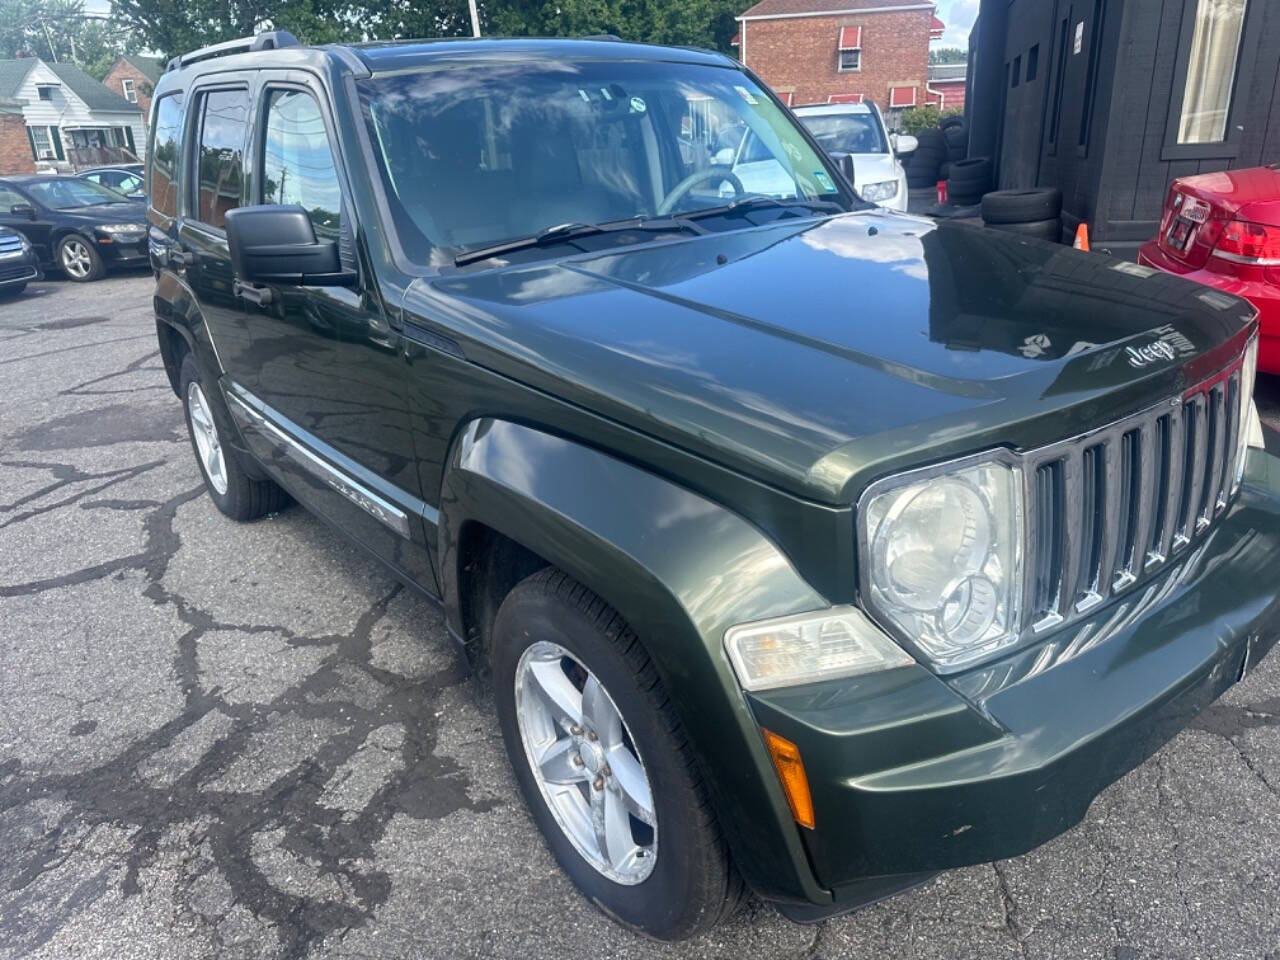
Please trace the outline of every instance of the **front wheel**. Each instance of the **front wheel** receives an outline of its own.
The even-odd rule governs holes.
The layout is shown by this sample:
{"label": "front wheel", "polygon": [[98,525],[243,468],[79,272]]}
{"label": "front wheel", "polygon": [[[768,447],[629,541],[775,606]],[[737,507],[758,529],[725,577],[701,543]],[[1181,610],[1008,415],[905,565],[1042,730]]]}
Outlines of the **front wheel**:
{"label": "front wheel", "polygon": [[237,521],[249,521],[278,510],[288,503],[287,493],[271,480],[259,480],[250,476],[241,465],[234,450],[224,442],[231,434],[231,427],[203,380],[196,359],[189,353],[184,356],[180,370],[180,394],[183,401],[193,449],[209,495],[221,512]]}
{"label": "front wheel", "polygon": [[605,603],[561,572],[550,567],[522,581],[503,601],[493,625],[492,666],[498,713],[507,749],[524,797],[554,856],[583,892],[608,915],[639,932],[664,940],[682,939],[712,927],[736,908],[742,892],[681,725],[638,638]]}
{"label": "front wheel", "polygon": [[59,264],[69,279],[76,282],[87,282],[99,279],[104,275],[105,270],[101,256],[89,240],[77,234],[72,234],[62,239],[58,245],[58,254]]}

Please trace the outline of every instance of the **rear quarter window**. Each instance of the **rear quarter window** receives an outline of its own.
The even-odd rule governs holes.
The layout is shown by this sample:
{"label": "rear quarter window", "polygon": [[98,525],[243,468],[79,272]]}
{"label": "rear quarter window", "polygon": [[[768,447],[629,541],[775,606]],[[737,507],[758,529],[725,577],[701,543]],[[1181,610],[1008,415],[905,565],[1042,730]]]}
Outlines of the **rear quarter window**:
{"label": "rear quarter window", "polygon": [[184,117],[184,97],[182,93],[163,96],[156,104],[152,143],[148,153],[149,170],[147,178],[150,207],[167,218],[177,217],[178,195],[177,171],[179,167]]}

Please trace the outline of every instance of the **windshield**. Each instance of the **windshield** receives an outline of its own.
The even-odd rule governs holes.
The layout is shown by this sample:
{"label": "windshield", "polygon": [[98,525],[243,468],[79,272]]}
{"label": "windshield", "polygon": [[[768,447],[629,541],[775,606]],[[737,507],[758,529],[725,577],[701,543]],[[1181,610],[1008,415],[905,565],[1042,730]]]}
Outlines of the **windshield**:
{"label": "windshield", "polygon": [[86,180],[70,177],[62,179],[28,182],[25,188],[44,206],[54,209],[67,209],[86,206],[130,202],[119,193]]}
{"label": "windshield", "polygon": [[882,128],[876,117],[869,113],[834,114],[803,116],[799,118],[822,148],[829,153],[856,154],[882,154],[890,152]]}
{"label": "windshield", "polygon": [[455,252],[537,234],[553,226],[572,223],[597,224],[639,217],[672,217],[755,195],[791,200],[853,201],[840,193],[832,170],[783,110],[744,74],[731,68],[663,62],[547,60],[455,63],[360,81],[363,110],[401,243],[410,258],[422,264],[450,262]]}

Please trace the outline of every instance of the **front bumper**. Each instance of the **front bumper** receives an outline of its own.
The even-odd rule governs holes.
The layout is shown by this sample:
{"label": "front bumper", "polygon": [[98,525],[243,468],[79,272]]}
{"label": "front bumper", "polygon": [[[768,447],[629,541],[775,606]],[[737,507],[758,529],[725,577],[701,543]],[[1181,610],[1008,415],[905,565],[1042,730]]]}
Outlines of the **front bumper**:
{"label": "front bumper", "polygon": [[24,284],[30,281],[40,279],[41,273],[35,255],[31,254],[26,257],[0,260],[0,290],[19,284]]}
{"label": "front bumper", "polygon": [[1152,240],[1142,246],[1138,255],[1138,263],[1194,281],[1229,294],[1246,299],[1259,310],[1259,370],[1280,375],[1280,286],[1262,282],[1244,280],[1205,268],[1190,270],[1165,254],[1156,241]]}
{"label": "front bumper", "polygon": [[755,694],[748,697],[757,722],[799,745],[816,807],[816,830],[800,830],[815,877],[835,901],[820,908],[787,909],[796,919],[818,919],[897,891],[939,870],[1014,856],[1030,850],[1080,821],[1098,792],[1147,758],[1251,668],[1275,644],[1280,618],[1274,571],[1280,562],[1280,460],[1251,449],[1244,489],[1232,508],[1200,543],[1152,580],[1033,647],[945,681],[918,665],[870,676]]}
{"label": "front bumper", "polygon": [[124,240],[112,238],[108,241],[101,237],[97,239],[96,245],[105,263],[123,266],[140,266],[149,265],[149,237],[144,233],[140,237]]}

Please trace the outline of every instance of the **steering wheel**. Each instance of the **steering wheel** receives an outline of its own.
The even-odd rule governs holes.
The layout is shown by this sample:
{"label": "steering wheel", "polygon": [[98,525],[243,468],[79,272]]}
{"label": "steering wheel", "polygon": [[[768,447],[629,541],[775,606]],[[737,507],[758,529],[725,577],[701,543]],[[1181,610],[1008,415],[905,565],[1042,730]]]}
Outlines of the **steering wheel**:
{"label": "steering wheel", "polygon": [[663,216],[670,214],[678,202],[686,196],[694,186],[704,181],[716,179],[729,181],[735,192],[735,198],[741,197],[747,192],[741,181],[728,165],[712,165],[689,175],[674,186],[657,207],[656,214]]}

